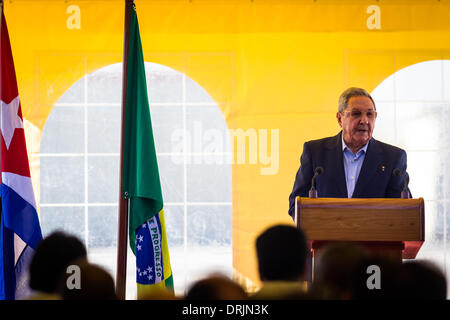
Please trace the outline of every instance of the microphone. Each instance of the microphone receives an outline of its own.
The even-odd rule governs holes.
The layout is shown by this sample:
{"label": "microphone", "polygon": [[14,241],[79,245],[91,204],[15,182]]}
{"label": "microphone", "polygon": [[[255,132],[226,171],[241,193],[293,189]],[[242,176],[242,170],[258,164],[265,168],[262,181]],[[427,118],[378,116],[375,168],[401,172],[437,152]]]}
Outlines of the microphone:
{"label": "microphone", "polygon": [[319,175],[323,173],[324,171],[323,167],[319,166],[315,169],[311,182],[311,187],[309,191],[309,197],[312,198],[317,198],[318,196],[317,189],[316,191],[315,184],[315,178]]}
{"label": "microphone", "polygon": [[396,176],[401,177],[403,180],[403,189],[401,193],[401,198],[404,199],[408,199],[409,197],[409,193],[407,189],[407,184],[406,177],[404,176],[399,168],[395,168],[393,171],[393,175]]}

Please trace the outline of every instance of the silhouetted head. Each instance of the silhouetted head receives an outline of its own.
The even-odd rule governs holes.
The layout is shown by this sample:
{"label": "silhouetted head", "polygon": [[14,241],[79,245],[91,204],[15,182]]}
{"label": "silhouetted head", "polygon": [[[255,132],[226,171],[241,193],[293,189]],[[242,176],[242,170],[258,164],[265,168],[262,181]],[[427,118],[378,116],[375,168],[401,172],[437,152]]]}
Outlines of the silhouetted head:
{"label": "silhouetted head", "polygon": [[353,278],[363,260],[369,257],[369,253],[362,247],[354,243],[338,242],[323,248],[320,254],[315,261],[315,269],[313,287],[312,291],[315,296],[320,299],[351,299],[352,285]]}
{"label": "silhouetted head", "polygon": [[91,264],[84,260],[76,261],[72,262],[70,272],[65,272],[62,277],[59,286],[60,290],[60,294],[63,300],[116,300],[115,287],[114,280],[108,272],[98,265]]}
{"label": "silhouetted head", "polygon": [[447,283],[445,275],[437,266],[428,261],[425,261],[413,261],[402,264],[397,279],[398,296],[402,299],[422,299],[445,300],[447,296]]}
{"label": "silhouetted head", "polygon": [[48,293],[53,293],[57,291],[60,278],[72,261],[81,258],[87,259],[87,252],[83,243],[77,237],[58,231],[51,234],[42,240],[37,247],[29,267],[30,280],[29,285],[31,289]]}
{"label": "silhouetted head", "polygon": [[280,280],[291,281],[300,280],[303,276],[306,264],[307,250],[307,242],[304,233],[299,229],[291,225],[277,225],[269,228],[256,238],[256,248],[259,272],[261,280],[266,281]]}
{"label": "silhouetted head", "polygon": [[244,290],[241,286],[230,279],[222,275],[213,275],[209,277],[198,281],[193,284],[188,291],[185,297],[186,300],[242,300],[247,299],[247,295]]}
{"label": "silhouetted head", "polygon": [[391,260],[386,257],[380,256],[370,256],[362,259],[357,266],[356,272],[353,273],[351,284],[351,299],[356,300],[386,300],[397,299],[398,295],[396,287],[396,282],[400,272],[401,264],[399,261]]}

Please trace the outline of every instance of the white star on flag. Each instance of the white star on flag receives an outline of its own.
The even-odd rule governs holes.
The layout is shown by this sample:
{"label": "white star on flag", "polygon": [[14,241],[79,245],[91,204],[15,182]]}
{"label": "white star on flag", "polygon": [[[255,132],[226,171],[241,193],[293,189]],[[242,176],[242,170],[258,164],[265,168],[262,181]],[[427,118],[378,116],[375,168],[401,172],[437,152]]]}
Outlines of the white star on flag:
{"label": "white star on flag", "polygon": [[139,235],[138,239],[140,243],[141,242],[142,242],[144,238],[142,235]]}
{"label": "white star on flag", "polygon": [[142,247],[139,245],[136,246],[136,247],[138,251],[140,251]]}
{"label": "white star on flag", "polygon": [[1,129],[4,140],[5,140],[6,148],[9,149],[10,144],[14,134],[16,128],[23,128],[23,124],[22,120],[18,115],[18,111],[20,103],[19,95],[8,104],[1,100],[1,110],[0,114],[1,120]]}
{"label": "white star on flag", "polygon": [[152,272],[152,267],[148,266],[147,270],[149,271],[147,272]]}

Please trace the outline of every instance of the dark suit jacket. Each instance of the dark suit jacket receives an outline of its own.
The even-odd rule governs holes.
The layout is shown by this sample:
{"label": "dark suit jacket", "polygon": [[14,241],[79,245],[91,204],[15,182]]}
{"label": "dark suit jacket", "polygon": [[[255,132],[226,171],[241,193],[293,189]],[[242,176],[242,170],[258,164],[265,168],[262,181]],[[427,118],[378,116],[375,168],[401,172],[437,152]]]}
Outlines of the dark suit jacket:
{"label": "dark suit jacket", "polygon": [[[301,164],[296,176],[292,192],[289,198],[289,213],[294,219],[295,209],[295,196],[307,197],[311,186],[311,182],[315,168],[319,166],[323,167],[324,172],[315,178],[318,197],[348,198],[343,160],[341,131],[338,135],[304,143],[303,152],[300,160]],[[406,152],[399,148],[376,140],[372,138],[369,143],[359,176],[354,189],[353,198],[400,198],[403,187],[403,178],[392,174],[394,169],[398,167],[409,183],[409,177],[406,171],[407,163]]]}

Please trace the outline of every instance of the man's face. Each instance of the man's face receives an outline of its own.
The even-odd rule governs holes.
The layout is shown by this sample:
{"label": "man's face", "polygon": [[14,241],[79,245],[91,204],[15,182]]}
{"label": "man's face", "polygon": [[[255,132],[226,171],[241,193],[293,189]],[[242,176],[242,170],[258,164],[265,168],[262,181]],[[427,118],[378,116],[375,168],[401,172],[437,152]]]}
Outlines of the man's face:
{"label": "man's face", "polygon": [[367,143],[371,139],[377,114],[374,106],[370,98],[363,96],[351,97],[348,101],[347,106],[343,113],[337,113],[337,120],[343,131],[343,138],[347,146],[355,153]]}

